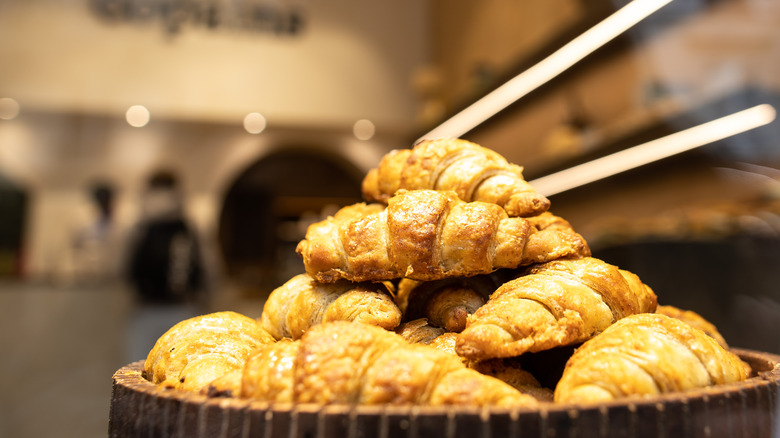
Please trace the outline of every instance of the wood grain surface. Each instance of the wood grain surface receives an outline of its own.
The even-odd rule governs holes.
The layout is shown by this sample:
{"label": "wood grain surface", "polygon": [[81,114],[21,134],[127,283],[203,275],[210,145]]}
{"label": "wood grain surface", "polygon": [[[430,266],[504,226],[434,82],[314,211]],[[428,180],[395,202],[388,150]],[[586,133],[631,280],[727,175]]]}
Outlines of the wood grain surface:
{"label": "wood grain surface", "polygon": [[543,438],[566,437],[669,437],[742,437],[746,438],[775,437],[780,433],[780,356],[749,350],[733,349],[736,353],[753,367],[753,377],[737,384],[720,385],[683,393],[673,393],[651,398],[633,398],[597,405],[544,404],[538,409],[415,407],[320,405],[281,405],[236,398],[210,398],[197,394],[161,388],[147,381],[142,375],[143,361],[135,362],[120,369],[114,374],[109,423],[109,437],[252,438],[275,438],[444,437],[449,438],[528,437]]}

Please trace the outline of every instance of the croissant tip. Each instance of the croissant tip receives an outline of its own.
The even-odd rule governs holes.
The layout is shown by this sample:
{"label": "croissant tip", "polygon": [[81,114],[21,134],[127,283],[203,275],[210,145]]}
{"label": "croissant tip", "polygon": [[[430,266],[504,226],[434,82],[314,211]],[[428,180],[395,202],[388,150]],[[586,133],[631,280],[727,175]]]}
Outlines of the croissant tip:
{"label": "croissant tip", "polygon": [[458,333],[463,331],[465,329],[467,318],[469,313],[462,307],[457,307],[452,310],[452,314],[447,320],[445,324],[445,330],[449,332],[454,332]]}

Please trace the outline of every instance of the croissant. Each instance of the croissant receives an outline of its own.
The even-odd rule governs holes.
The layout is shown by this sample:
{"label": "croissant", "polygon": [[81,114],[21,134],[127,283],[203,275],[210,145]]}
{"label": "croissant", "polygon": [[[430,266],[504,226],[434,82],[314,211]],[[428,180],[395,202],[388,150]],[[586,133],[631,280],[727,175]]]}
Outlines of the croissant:
{"label": "croissant", "polygon": [[425,318],[402,323],[396,331],[408,342],[422,344],[459,358],[466,366],[486,375],[496,378],[508,384],[524,394],[528,394],[541,401],[552,401],[552,391],[547,388],[543,388],[538,380],[530,373],[524,369],[515,361],[508,361],[500,359],[495,359],[483,361],[471,361],[458,355],[455,348],[456,342],[456,332],[446,332],[440,328],[429,325]]}
{"label": "croissant", "polygon": [[[211,381],[200,389],[200,393],[209,397],[235,397],[240,395],[242,386],[241,382],[243,373],[243,368],[238,369],[234,369]],[[274,344],[266,344],[270,346]]]}
{"label": "croissant", "polygon": [[319,283],[307,274],[298,274],[285,283],[272,291],[265,303],[260,319],[261,326],[276,339],[289,338],[298,339],[312,326],[323,322],[339,320],[351,321],[378,326],[388,330],[393,329],[401,323],[401,312],[393,299],[388,285],[383,283],[354,283],[342,280],[334,283]]}
{"label": "croissant", "polygon": [[531,218],[510,218],[502,208],[492,203],[462,201],[452,192],[426,190],[402,191],[390,199],[387,208],[361,204],[345,207],[328,219],[311,225],[296,250],[303,260],[306,272],[321,282],[332,282],[342,278],[357,282],[366,281],[390,280],[403,277],[425,281],[490,273],[498,268],[510,268],[562,257],[589,255],[590,251],[584,239],[572,230],[563,231],[565,221],[547,214]]}
{"label": "croissant", "polygon": [[248,359],[241,375],[241,397],[260,399],[285,403],[293,402],[294,368],[299,347],[300,340],[283,339],[275,343],[268,344],[257,349],[252,356]]}
{"label": "croissant", "polygon": [[480,201],[498,204],[512,217],[527,217],[537,215],[549,209],[551,202],[525,181],[522,175],[522,167],[509,163],[500,154],[476,144],[462,139],[442,139],[420,142],[411,149],[394,150],[383,157],[377,168],[370,170],[362,182],[363,197],[370,202],[386,202],[400,189],[416,190],[425,189],[455,191],[461,199],[468,202]]}
{"label": "croissant", "polygon": [[508,384],[522,393],[530,395],[540,401],[553,401],[553,390],[543,387],[537,378],[528,371],[522,368],[518,362],[506,359],[491,359],[483,361],[470,362],[469,367],[481,373],[498,379]]}
{"label": "croissant", "polygon": [[405,278],[400,280],[396,297],[396,302],[403,313],[404,319],[410,321],[421,318],[425,319],[434,326],[442,328],[449,332],[461,332],[465,326],[467,316],[483,305],[497,286],[488,276],[481,275],[472,277],[465,277],[426,282],[422,282]]}
{"label": "croissant", "polygon": [[147,356],[144,366],[144,373],[148,380],[161,386],[193,391],[201,390],[211,382],[231,372],[242,368],[250,353],[259,346],[274,342],[273,338],[252,318],[230,311],[207,314],[184,320],[174,325],[159,338]]}
{"label": "croissant", "polygon": [[[426,318],[419,318],[414,320],[405,322],[399,325],[394,331],[410,343],[427,345],[431,343],[442,335],[448,332],[444,329],[436,326],[430,325]],[[454,353],[454,348],[452,352]]]}
{"label": "croissant", "polygon": [[681,320],[713,337],[722,347],[729,348],[727,342],[718,330],[716,326],[696,312],[689,310],[684,310],[674,306],[668,305],[659,305],[656,310],[657,313],[676,318]]}
{"label": "croissant", "polygon": [[647,313],[630,316],[618,321],[599,335],[589,340],[576,350],[567,363],[562,376],[554,391],[554,401],[559,402],[584,403],[606,401],[630,396],[649,395],[694,389],[707,386],[742,381],[750,376],[750,368],[740,358],[722,347],[710,336],[680,320],[660,314]]}
{"label": "croissant", "polygon": [[460,355],[473,359],[485,359],[518,356],[525,352],[533,352],[581,342],[601,332],[617,320],[631,314],[654,311],[657,305],[657,297],[651,289],[640,281],[636,275],[592,257],[578,259],[558,260],[529,267],[523,275],[502,285],[491,296],[487,303],[468,318],[466,328],[458,335],[457,350]]}
{"label": "croissant", "polygon": [[537,406],[537,400],[520,392],[501,381],[467,368],[457,357],[423,345],[411,344],[396,334],[378,327],[342,321],[335,321],[314,326],[297,341],[289,341],[283,345],[269,345],[257,350],[245,367],[242,382],[242,396],[268,401],[329,404],[449,405],[453,404],[511,406]]}
{"label": "croissant", "polygon": [[[503,269],[484,275],[478,275],[470,277],[459,277],[425,282],[404,278],[399,281],[395,300],[402,312],[404,321],[411,321],[422,318],[432,325],[444,329],[448,332],[460,332],[465,328],[466,318],[484,304],[492,293],[501,285],[515,276],[518,271],[511,269]],[[546,228],[545,233],[552,229]]]}

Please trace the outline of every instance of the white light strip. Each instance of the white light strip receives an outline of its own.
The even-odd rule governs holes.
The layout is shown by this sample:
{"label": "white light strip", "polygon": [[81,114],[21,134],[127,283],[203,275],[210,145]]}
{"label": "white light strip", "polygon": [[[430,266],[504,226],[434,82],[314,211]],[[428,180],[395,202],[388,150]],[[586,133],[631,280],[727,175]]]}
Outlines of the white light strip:
{"label": "white light strip", "polygon": [[455,115],[419,139],[453,138],[461,136],[527,94],[550,80],[663,6],[671,2],[671,0],[634,0],[532,67],[520,74]]}
{"label": "white light strip", "polygon": [[618,152],[529,182],[541,195],[550,196],[634,168],[744,132],[767,124],[776,119],[776,109],[768,104],[762,104],[703,124],[639,145]]}

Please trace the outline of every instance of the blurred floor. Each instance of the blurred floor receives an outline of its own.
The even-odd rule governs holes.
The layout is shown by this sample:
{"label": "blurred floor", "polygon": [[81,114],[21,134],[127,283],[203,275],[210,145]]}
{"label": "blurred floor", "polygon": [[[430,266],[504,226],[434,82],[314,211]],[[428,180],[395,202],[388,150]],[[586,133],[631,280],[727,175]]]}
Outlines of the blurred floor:
{"label": "blurred floor", "polygon": [[[3,356],[0,365],[0,437],[26,438],[31,437],[87,438],[107,436],[112,379],[113,372],[127,363],[145,358],[139,351],[146,351],[156,337],[155,331],[163,331],[184,316],[183,309],[167,312],[158,310],[139,312],[130,290],[122,284],[62,287],[0,281],[0,350]],[[214,307],[218,310],[235,310],[258,317],[262,304],[238,302],[225,293]],[[144,336],[137,327],[146,328]]]}
{"label": "blurred floor", "polygon": [[132,296],[119,286],[101,287],[62,288],[24,284],[2,283],[0,288],[0,348],[4,357],[0,364],[1,385],[0,394],[0,437],[106,437],[112,373],[125,361],[125,332],[128,312],[132,307]]}

